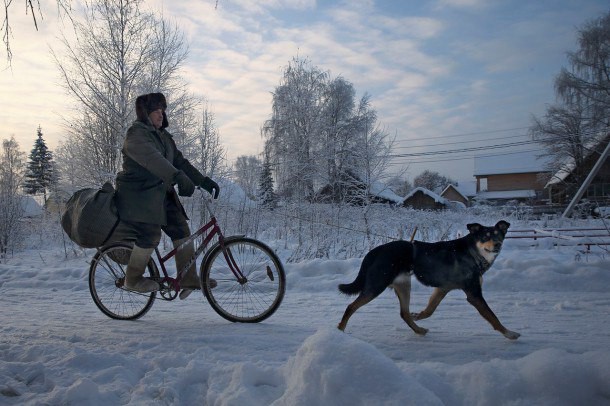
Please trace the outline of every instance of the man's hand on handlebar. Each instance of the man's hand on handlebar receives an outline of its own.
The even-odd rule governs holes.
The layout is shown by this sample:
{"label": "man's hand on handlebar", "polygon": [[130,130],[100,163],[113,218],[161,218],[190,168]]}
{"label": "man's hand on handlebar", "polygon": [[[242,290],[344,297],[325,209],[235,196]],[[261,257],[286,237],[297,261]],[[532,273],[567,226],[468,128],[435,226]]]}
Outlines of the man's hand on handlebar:
{"label": "man's hand on handlebar", "polygon": [[205,177],[203,181],[200,184],[201,187],[209,193],[211,194],[214,199],[217,199],[219,195],[220,188],[218,184],[210,178],[209,177]]}

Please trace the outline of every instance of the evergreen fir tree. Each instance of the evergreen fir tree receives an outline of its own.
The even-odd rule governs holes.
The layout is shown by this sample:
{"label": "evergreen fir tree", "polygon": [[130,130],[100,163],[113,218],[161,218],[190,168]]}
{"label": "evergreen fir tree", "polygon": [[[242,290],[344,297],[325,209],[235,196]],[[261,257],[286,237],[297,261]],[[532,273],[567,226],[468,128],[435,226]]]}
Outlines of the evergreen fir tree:
{"label": "evergreen fir tree", "polygon": [[274,192],[273,187],[273,181],[271,169],[271,166],[267,157],[266,156],[261,173],[259,185],[259,198],[263,207],[269,208],[271,209],[275,207],[277,198]]}
{"label": "evergreen fir tree", "polygon": [[43,193],[45,205],[47,200],[47,189],[52,185],[57,182],[57,177],[54,168],[52,153],[47,147],[43,138],[43,134],[40,125],[37,131],[37,139],[33,148],[30,153],[24,185],[24,191],[28,194],[36,194]]}

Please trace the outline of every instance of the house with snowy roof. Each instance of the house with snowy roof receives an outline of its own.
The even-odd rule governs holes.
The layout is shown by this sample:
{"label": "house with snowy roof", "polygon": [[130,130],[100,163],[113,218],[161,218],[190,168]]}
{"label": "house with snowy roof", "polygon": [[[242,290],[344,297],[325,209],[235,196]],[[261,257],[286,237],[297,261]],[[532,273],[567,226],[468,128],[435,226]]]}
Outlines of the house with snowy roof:
{"label": "house with snowy roof", "polygon": [[447,208],[449,201],[437,194],[423,187],[416,187],[403,199],[403,206],[416,209],[429,210],[442,210]]}
{"label": "house with snowy roof", "polygon": [[607,149],[610,142],[610,134],[602,139],[592,143],[586,147],[589,152],[581,164],[580,168],[576,165],[573,159],[564,163],[558,171],[552,175],[545,186],[545,189],[550,202],[556,204],[567,204],[578,189],[582,186],[583,181],[585,175],[590,175],[589,181],[582,193],[581,198],[604,205],[610,204],[610,160]]}
{"label": "house with snowy roof", "polygon": [[441,193],[440,196],[450,201],[462,203],[464,206],[469,206],[470,202],[469,198],[464,191],[465,189],[449,183]]}
{"label": "house with snowy roof", "polygon": [[534,203],[543,201],[546,196],[544,190],[546,184],[552,173],[547,169],[550,157],[539,157],[540,151],[531,150],[519,152],[475,157],[474,164],[474,175],[476,179],[476,200],[482,200],[500,204],[510,201],[516,201]]}
{"label": "house with snowy roof", "polygon": [[362,205],[371,203],[394,204],[402,204],[403,198],[397,195],[386,185],[378,181],[373,181],[368,184],[361,180],[357,175],[349,171],[340,176],[340,181],[333,184],[326,184],[316,192],[313,200],[320,203],[341,202],[345,202],[354,205]]}

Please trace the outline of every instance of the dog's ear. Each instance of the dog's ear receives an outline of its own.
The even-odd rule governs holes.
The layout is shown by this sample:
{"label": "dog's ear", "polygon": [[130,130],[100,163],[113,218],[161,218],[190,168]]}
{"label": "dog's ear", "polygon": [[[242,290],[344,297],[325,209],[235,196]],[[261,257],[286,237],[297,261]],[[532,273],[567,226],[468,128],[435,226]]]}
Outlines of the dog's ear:
{"label": "dog's ear", "polygon": [[483,226],[481,224],[475,223],[469,223],[471,224],[467,224],[467,229],[468,229],[470,233],[475,233],[479,231]]}
{"label": "dog's ear", "polygon": [[496,228],[500,230],[505,234],[510,226],[510,223],[507,222],[503,220],[500,220],[495,226]]}

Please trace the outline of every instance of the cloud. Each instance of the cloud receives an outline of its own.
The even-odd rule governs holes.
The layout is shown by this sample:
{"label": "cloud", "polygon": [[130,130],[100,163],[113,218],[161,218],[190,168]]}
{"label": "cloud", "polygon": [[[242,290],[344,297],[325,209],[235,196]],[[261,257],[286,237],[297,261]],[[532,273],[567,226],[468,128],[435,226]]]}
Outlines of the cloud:
{"label": "cloud", "polygon": [[485,6],[488,4],[486,0],[437,0],[437,9],[444,6],[456,8],[480,8]]}
{"label": "cloud", "polygon": [[[405,144],[410,139],[481,130],[506,123],[513,127],[520,126],[552,99],[552,78],[565,60],[565,52],[574,48],[574,28],[608,6],[595,0],[584,0],[583,4],[560,2],[553,9],[536,2],[511,3],[468,0],[440,0],[436,2],[385,2],[369,0],[334,2],[318,2],[311,0],[219,0],[217,9],[215,0],[167,2],[163,0],[149,0],[144,5],[176,23],[188,39],[190,53],[181,71],[192,92],[208,97],[231,161],[237,155],[256,153],[262,149],[260,128],[271,113],[271,94],[280,81],[283,69],[293,57],[308,58],[312,64],[336,77],[340,75],[354,84],[358,97],[367,92],[382,124],[391,134],[397,132]],[[57,17],[49,12],[39,34],[34,31],[28,16],[22,24],[15,25],[15,57],[13,73],[3,72],[0,82],[3,103],[0,118],[6,130],[25,135],[23,146],[28,149],[34,140],[36,128],[41,123],[46,134],[60,140],[62,132],[57,112],[66,112],[71,102],[59,84],[58,75],[48,56],[47,41],[53,45],[58,28]]]}

